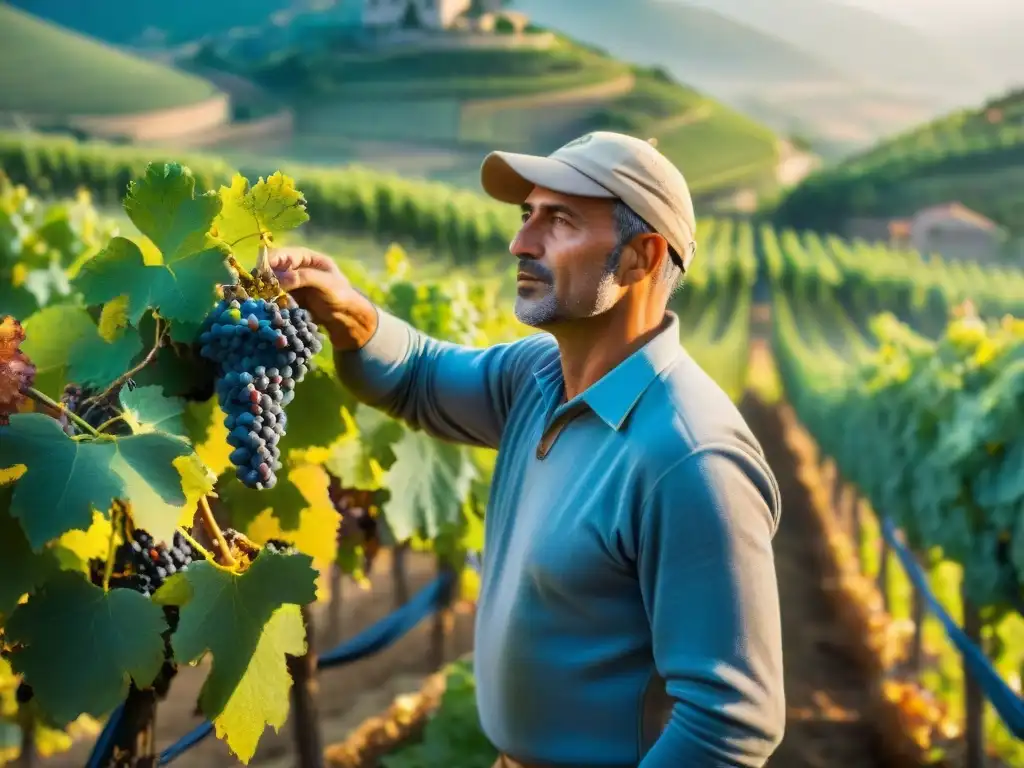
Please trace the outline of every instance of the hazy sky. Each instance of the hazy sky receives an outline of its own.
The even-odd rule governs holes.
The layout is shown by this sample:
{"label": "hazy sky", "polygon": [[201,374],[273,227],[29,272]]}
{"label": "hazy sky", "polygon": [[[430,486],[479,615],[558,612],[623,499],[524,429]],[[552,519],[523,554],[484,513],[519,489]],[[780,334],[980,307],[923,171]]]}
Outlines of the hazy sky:
{"label": "hazy sky", "polygon": [[997,17],[1001,15],[1010,13],[1021,6],[1023,0],[841,0],[847,4],[860,7],[901,20],[912,25],[928,28],[944,28],[948,29],[971,19],[977,20],[979,16]]}

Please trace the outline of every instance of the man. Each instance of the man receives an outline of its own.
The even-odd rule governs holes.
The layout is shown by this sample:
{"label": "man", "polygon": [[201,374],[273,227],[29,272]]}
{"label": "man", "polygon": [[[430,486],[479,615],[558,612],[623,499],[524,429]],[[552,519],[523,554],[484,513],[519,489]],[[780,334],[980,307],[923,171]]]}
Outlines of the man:
{"label": "man", "polygon": [[757,442],[731,401],[680,346],[678,318],[665,307],[694,254],[695,213],[680,172],[648,142],[600,131],[575,140],[546,158],[495,152],[482,165],[482,187],[498,200],[523,206],[522,226],[509,249],[519,263],[517,319],[542,331],[516,342],[478,350],[430,339],[372,304],[352,288],[329,258],[303,249],[278,251],[271,259],[285,287],[322,322],[336,349],[338,375],[359,399],[442,439],[497,448],[498,454],[485,523],[484,564],[476,625],[475,665],[481,726],[502,755],[495,767],[560,766],[571,768],[751,768],[763,766],[783,736],[784,712],[779,606],[771,543],[781,513],[778,488]]}

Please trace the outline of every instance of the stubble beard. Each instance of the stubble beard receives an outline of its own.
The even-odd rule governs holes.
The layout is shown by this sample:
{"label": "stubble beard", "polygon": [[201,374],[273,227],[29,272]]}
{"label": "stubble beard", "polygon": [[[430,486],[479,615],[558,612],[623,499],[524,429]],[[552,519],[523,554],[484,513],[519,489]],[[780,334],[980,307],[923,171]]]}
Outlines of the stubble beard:
{"label": "stubble beard", "polygon": [[514,311],[517,319],[522,323],[530,327],[541,328],[548,327],[567,320],[583,319],[601,314],[611,309],[616,303],[616,273],[622,249],[621,245],[611,252],[606,260],[592,301],[585,302],[580,298],[568,306],[560,305],[553,282],[543,286],[546,290],[542,296],[527,296],[517,295]]}

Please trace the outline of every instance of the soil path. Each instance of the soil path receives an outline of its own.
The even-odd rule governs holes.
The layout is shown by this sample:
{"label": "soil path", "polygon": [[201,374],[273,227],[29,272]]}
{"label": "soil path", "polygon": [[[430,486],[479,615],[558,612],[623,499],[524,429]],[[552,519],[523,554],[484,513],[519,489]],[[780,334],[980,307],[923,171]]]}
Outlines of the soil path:
{"label": "soil path", "polygon": [[785,443],[777,410],[749,396],[742,404],[743,413],[763,447],[780,486],[784,509],[774,543],[781,602],[787,708],[787,726],[784,740],[769,764],[770,768],[889,768],[877,730],[862,715],[869,710],[870,694],[854,663],[853,652],[821,587],[826,572],[822,559],[825,555],[822,535],[809,493],[799,479],[797,460]]}

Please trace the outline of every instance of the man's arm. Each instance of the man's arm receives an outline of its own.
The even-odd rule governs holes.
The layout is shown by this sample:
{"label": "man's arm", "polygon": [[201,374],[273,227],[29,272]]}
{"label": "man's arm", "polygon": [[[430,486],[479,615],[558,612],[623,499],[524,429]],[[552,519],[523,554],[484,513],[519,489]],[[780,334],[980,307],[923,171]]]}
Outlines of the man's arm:
{"label": "man's arm", "polygon": [[433,339],[377,306],[376,329],[370,339],[358,350],[336,352],[335,359],[338,378],[359,400],[436,437],[460,443],[497,448],[515,393],[530,373],[537,356],[553,346],[551,338],[539,334],[514,342],[478,349]]}
{"label": "man's arm", "polygon": [[640,764],[640,768],[762,768],[784,735],[785,713],[779,599],[771,544],[779,513],[778,491],[770,471],[738,448],[718,446],[700,449],[683,459],[659,479],[643,505],[638,563],[640,585],[652,629],[654,661],[674,706],[665,729]]}

